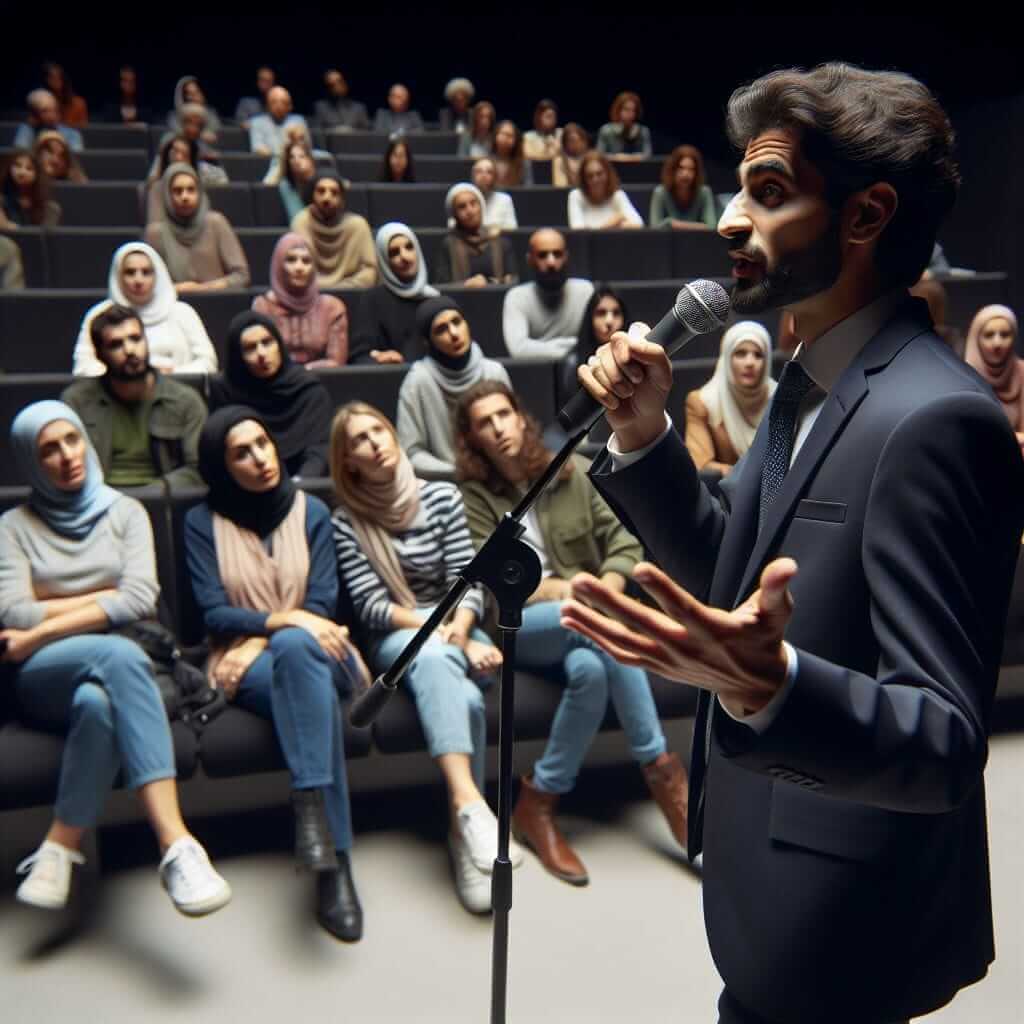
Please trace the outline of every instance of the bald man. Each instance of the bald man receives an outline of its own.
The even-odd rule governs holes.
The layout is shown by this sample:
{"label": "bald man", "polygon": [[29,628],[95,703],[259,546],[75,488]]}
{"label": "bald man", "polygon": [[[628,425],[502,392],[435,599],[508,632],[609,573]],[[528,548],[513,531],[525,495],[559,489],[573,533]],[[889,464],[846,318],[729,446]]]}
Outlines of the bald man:
{"label": "bald man", "polygon": [[279,156],[284,146],[286,137],[293,125],[300,126],[306,138],[310,138],[308,126],[304,117],[292,112],[292,99],[288,90],[280,86],[274,86],[268,90],[266,97],[267,112],[252,117],[249,123],[250,144],[252,152],[263,155]]}
{"label": "bald man", "polygon": [[559,360],[575,352],[582,317],[593,290],[592,281],[568,276],[569,254],[564,236],[553,228],[541,228],[531,236],[527,258],[535,280],[512,288],[506,293],[503,311],[503,333],[507,349],[512,357],[538,357]]}
{"label": "bald man", "polygon": [[60,110],[57,98],[49,90],[38,88],[29,93],[26,99],[27,119],[17,130],[13,143],[16,148],[32,149],[37,133],[44,131],[57,131],[65,140],[72,151],[81,152],[84,147],[82,135],[74,128],[60,122]]}

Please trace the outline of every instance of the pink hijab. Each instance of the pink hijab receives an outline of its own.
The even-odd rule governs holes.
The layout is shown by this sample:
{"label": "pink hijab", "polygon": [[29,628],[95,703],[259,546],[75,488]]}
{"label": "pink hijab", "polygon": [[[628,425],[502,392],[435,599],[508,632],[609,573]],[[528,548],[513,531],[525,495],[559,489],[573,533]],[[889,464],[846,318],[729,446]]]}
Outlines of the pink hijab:
{"label": "pink hijab", "polygon": [[989,384],[1002,404],[1013,429],[1017,432],[1024,431],[1024,360],[1018,359],[1012,346],[1004,361],[998,366],[990,366],[982,356],[980,349],[980,336],[986,325],[993,319],[1000,318],[1007,320],[1013,332],[1015,342],[1018,332],[1018,321],[1013,311],[1006,306],[994,304],[982,308],[974,317],[968,333],[964,358]]}
{"label": "pink hijab", "polygon": [[320,296],[315,267],[309,284],[303,291],[296,291],[289,285],[284,265],[286,256],[291,250],[300,247],[312,252],[309,242],[296,232],[288,232],[280,238],[276,244],[272,255],[270,276],[271,284],[271,291],[267,298],[277,300],[280,304],[293,311],[301,314],[309,312],[315,305]]}

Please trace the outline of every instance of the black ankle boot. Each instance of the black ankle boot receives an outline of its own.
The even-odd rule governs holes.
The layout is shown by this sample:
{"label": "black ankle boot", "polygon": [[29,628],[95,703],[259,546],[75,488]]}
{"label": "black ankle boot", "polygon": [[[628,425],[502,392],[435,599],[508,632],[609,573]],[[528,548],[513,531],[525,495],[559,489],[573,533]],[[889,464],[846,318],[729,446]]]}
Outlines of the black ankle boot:
{"label": "black ankle boot", "polygon": [[295,817],[295,854],[297,870],[306,870],[322,872],[335,870],[338,866],[334,845],[326,815],[322,789],[292,790],[291,800]]}
{"label": "black ankle boot", "polygon": [[339,851],[336,855],[338,863],[337,870],[320,872],[317,877],[317,921],[331,934],[343,942],[357,942],[363,935],[363,912],[351,874],[350,861],[347,852]]}

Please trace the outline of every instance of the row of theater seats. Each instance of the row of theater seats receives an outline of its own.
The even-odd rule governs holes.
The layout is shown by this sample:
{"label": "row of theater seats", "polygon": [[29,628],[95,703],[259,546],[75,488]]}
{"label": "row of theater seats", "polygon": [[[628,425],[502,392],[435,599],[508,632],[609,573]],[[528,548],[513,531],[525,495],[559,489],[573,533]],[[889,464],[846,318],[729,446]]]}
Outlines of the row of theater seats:
{"label": "row of theater seats", "polygon": [[[367,218],[374,226],[396,220],[416,228],[443,228],[448,224],[444,201],[449,184],[401,184],[355,183],[346,196],[347,209]],[[140,227],[142,223],[142,186],[132,182],[92,182],[81,184],[58,182],[53,187],[52,196],[62,207],[61,227]],[[212,209],[222,212],[236,228],[261,227],[285,227],[288,222],[277,187],[241,182],[209,187],[207,191]],[[567,191],[549,186],[536,185],[507,190],[513,199],[519,224],[528,227],[567,225]],[[625,191],[640,214],[647,220],[654,184],[626,185]]]}
{"label": "row of theater seats", "polygon": [[[0,370],[9,373],[70,372],[72,353],[85,311],[106,296],[105,291],[95,288],[86,290],[30,289],[0,297]],[[475,338],[486,355],[497,358],[508,355],[502,331],[502,310],[507,286],[494,286],[477,289],[451,285],[441,289],[461,303]],[[988,304],[1007,301],[1006,274],[979,274],[969,278],[951,278],[946,283],[948,302],[947,322],[964,329],[978,308]],[[672,306],[681,280],[697,274],[681,274],[677,280],[632,281],[606,277],[625,302],[631,319],[654,325]],[[256,288],[189,295],[186,300],[197,309],[223,364],[228,327],[233,316],[251,306],[253,298],[266,289]],[[365,292],[357,290],[333,291],[345,301],[349,313],[350,338],[355,339],[363,327]],[[685,350],[686,359],[712,357],[718,353],[721,331],[692,340]],[[777,338],[778,314],[772,312],[757,317]]]}

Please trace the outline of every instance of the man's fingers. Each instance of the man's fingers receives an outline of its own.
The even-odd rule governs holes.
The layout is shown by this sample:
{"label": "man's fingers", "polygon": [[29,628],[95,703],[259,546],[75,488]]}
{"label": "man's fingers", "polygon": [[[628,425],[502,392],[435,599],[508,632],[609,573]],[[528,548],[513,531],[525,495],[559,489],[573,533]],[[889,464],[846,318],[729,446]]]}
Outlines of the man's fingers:
{"label": "man's fingers", "polygon": [[797,563],[791,558],[779,558],[772,561],[762,572],[760,586],[759,610],[762,615],[774,616],[783,615],[788,617],[793,605],[793,600],[788,588],[789,583],[798,571]]}
{"label": "man's fingers", "polygon": [[606,409],[614,411],[620,404],[619,399],[603,384],[597,379],[592,368],[587,362],[578,366],[577,375],[580,385],[597,401]]}
{"label": "man's fingers", "polygon": [[578,601],[570,600],[563,604],[560,615],[560,621],[563,626],[581,634],[595,643],[622,664],[639,666],[650,658],[656,645],[651,639],[640,636],[614,620],[600,614]]}
{"label": "man's fingers", "polygon": [[611,638],[621,643],[623,636],[617,631],[620,626],[642,640],[654,640],[675,645],[684,645],[687,641],[687,629],[674,619],[614,590],[588,574],[580,573],[573,580],[572,593],[577,602],[584,604],[600,613],[596,618],[603,619],[607,617],[616,627],[616,635]]}

